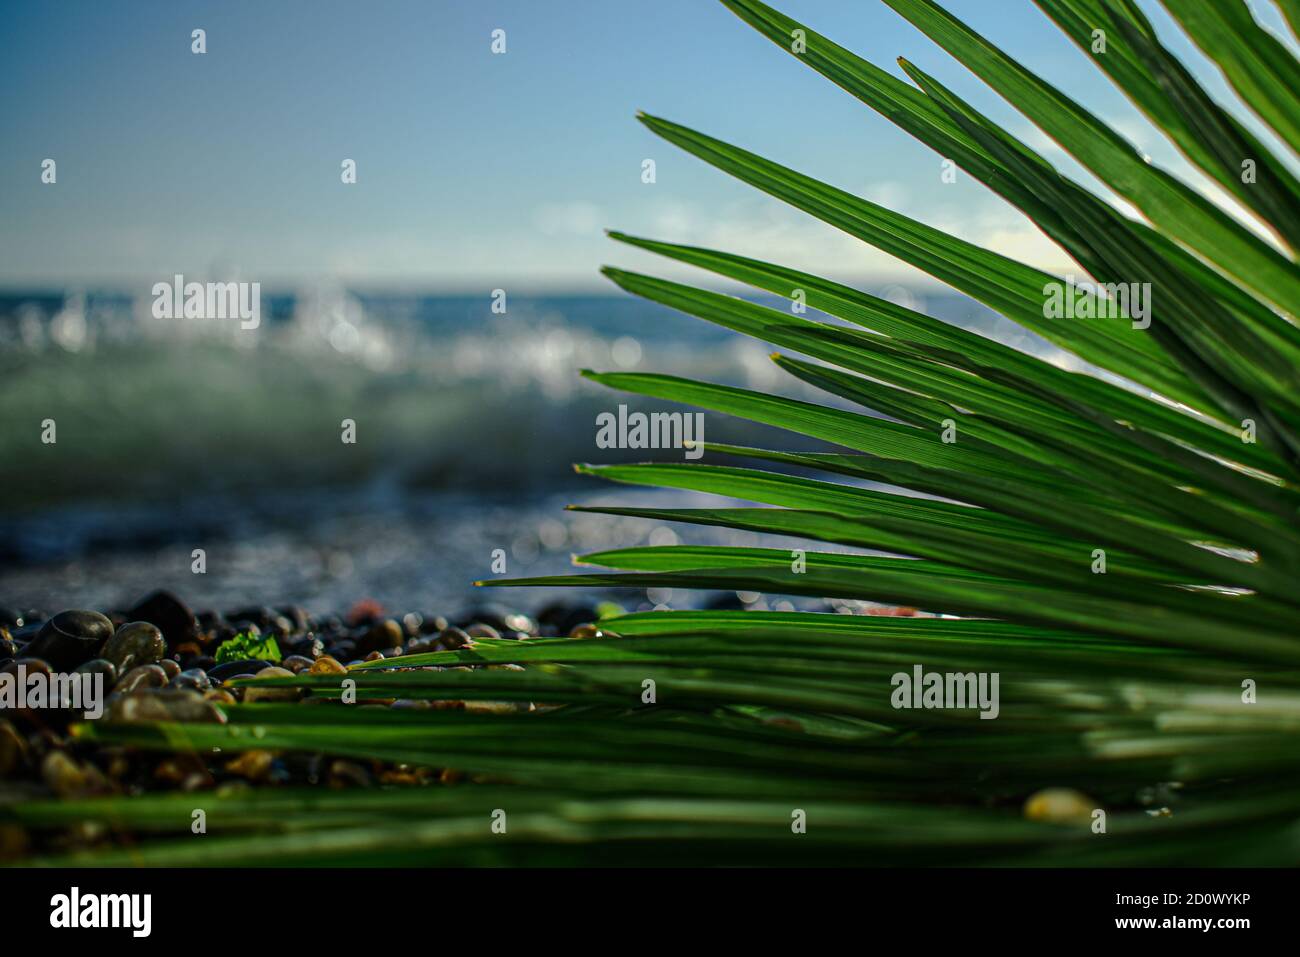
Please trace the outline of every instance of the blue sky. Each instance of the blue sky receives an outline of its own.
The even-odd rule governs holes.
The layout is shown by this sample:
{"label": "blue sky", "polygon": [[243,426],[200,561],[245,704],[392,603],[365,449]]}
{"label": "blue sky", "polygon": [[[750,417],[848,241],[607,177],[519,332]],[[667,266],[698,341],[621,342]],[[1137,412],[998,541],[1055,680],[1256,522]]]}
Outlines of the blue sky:
{"label": "blue sky", "polygon": [[[632,118],[638,108],[682,122],[987,245],[1049,266],[1062,262],[1023,219],[975,183],[939,184],[940,158],[755,33],[714,0],[229,0],[217,3],[93,0],[10,2],[0,30],[0,284],[11,288],[72,283],[129,286],[183,272],[195,278],[237,275],[275,286],[333,278],[357,286],[472,292],[499,287],[533,290],[600,290],[603,261],[678,274],[603,238],[603,227],[738,251],[845,278],[908,280],[906,269],[659,141]],[[947,6],[1039,73],[1108,118],[1164,166],[1186,168],[1118,93],[1028,0],[947,0]],[[1040,147],[1051,145],[955,62],[878,0],[781,0],[776,6],[879,64],[904,54]],[[1151,11],[1173,49],[1189,55],[1211,90],[1227,100],[1226,88],[1158,11]],[[58,184],[40,184],[40,163],[47,156],[58,162]],[[357,160],[358,184],[344,187],[339,175],[343,158]],[[191,54],[191,30],[206,29],[208,53]],[[508,53],[492,55],[490,33],[505,29]],[[641,183],[641,162],[657,162],[657,183]],[[1280,23],[1266,2],[1255,2],[1266,23]]]}

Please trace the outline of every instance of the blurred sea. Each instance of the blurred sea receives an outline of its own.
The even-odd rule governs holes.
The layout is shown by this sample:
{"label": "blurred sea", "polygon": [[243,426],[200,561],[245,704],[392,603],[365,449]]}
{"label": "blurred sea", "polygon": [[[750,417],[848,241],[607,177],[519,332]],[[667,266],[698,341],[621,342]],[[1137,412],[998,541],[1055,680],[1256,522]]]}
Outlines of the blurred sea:
{"label": "blurred sea", "polygon": [[[678,505],[701,496],[614,486],[573,475],[572,462],[680,458],[680,452],[611,452],[595,447],[595,416],[620,404],[672,411],[672,407],[608,391],[577,376],[580,368],[664,372],[836,403],[775,368],[766,345],[631,297],[510,298],[506,315],[492,314],[490,299],[363,294],[332,287],[263,297],[260,327],[243,331],[236,320],[154,319],[149,298],[86,290],[0,294],[0,605],[17,608],[120,607],[155,587],[171,587],[196,607],[300,604],[316,612],[336,611],[369,597],[391,608],[454,612],[488,598],[530,609],[549,597],[541,591],[474,593],[469,582],[490,576],[492,550],[506,549],[509,576],[565,572],[571,553],[654,542],[751,543],[753,535],[563,512],[567,502]],[[920,296],[896,287],[882,293],[951,322],[1033,352],[1051,348],[976,303],[956,295]],[[782,448],[813,447],[786,434],[708,413],[706,439]],[[342,420],[356,421],[357,444],[340,441]],[[195,548],[206,550],[206,574],[190,571]],[[41,443],[42,421],[56,422],[56,443]],[[698,599],[680,594],[651,597],[677,607]],[[635,608],[645,595],[618,596]]]}

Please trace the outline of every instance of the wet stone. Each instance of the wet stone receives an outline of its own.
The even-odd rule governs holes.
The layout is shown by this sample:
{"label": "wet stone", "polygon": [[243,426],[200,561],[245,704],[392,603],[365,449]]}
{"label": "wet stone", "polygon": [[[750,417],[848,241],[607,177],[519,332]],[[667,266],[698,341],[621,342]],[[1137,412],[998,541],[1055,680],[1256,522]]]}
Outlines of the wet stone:
{"label": "wet stone", "polygon": [[27,675],[40,674],[48,676],[53,672],[47,662],[36,658],[20,657],[0,665],[0,674],[18,674],[20,669]]}
{"label": "wet stone", "polygon": [[160,629],[152,623],[141,621],[133,621],[121,626],[105,644],[100,656],[109,661],[121,672],[126,672],[139,665],[154,664],[162,660],[167,650],[167,646]]}
{"label": "wet stone", "polygon": [[211,688],[211,681],[207,673],[199,669],[189,669],[180,672],[172,679],[170,687],[201,692],[205,692]]}
{"label": "wet stone", "polygon": [[23,650],[24,655],[46,661],[54,670],[66,672],[98,655],[99,650],[113,634],[112,624],[106,616],[94,611],[73,610],[62,612],[43,624],[36,637]]}
{"label": "wet stone", "polygon": [[215,703],[206,699],[196,691],[180,689],[139,691],[115,697],[110,704],[105,720],[112,722],[128,723],[158,721],[207,723],[225,723],[226,716]]}
{"label": "wet stone", "polygon": [[438,615],[432,615],[424,618],[419,627],[420,634],[425,635],[435,636],[448,627],[449,623],[445,617]]}
{"label": "wet stone", "polygon": [[537,623],[526,615],[520,614],[509,614],[504,618],[505,631],[514,632],[521,632],[530,637],[539,635]]}
{"label": "wet stone", "polygon": [[136,667],[125,673],[119,681],[114,690],[124,694],[139,690],[164,687],[169,680],[165,671],[155,663]]}
{"label": "wet stone", "polygon": [[437,650],[435,647],[436,638],[430,637],[422,637],[411,640],[407,643],[405,651],[406,655],[416,655],[433,652]]}
{"label": "wet stone", "polygon": [[358,763],[339,759],[332,762],[329,768],[328,779],[330,786],[339,788],[348,787],[369,787],[372,783],[371,774]]}
{"label": "wet stone", "polygon": [[1081,792],[1070,788],[1048,788],[1035,792],[1026,799],[1023,809],[1024,817],[1030,820],[1063,825],[1086,825],[1090,823],[1093,811],[1099,806],[1094,800]]}
{"label": "wet stone", "polygon": [[209,669],[207,673],[210,679],[215,682],[223,682],[241,674],[254,674],[263,668],[271,666],[272,662],[263,660],[250,659],[220,663]]}
{"label": "wet stone", "polygon": [[73,798],[107,793],[112,790],[111,782],[93,765],[80,763],[64,752],[55,750],[47,754],[41,763],[41,774],[47,785],[60,797]]}
{"label": "wet stone", "polygon": [[436,641],[436,650],[458,650],[472,646],[473,642],[469,634],[457,627],[449,627],[441,632]]}
{"label": "wet stone", "polygon": [[119,674],[117,667],[111,662],[103,658],[95,658],[80,665],[75,669],[75,673],[96,674],[104,674],[104,682],[106,687],[111,688],[115,685]]}
{"label": "wet stone", "polygon": [[198,627],[196,618],[187,605],[171,592],[159,590],[147,596],[129,610],[127,614],[131,620],[149,622],[158,627],[170,647],[198,639]]}
{"label": "wet stone", "polygon": [[401,647],[405,638],[402,626],[398,623],[390,619],[385,619],[370,628],[356,644],[356,654],[364,657],[372,652]]}
{"label": "wet stone", "polygon": [[552,635],[566,635],[579,625],[596,620],[600,614],[593,606],[561,602],[555,602],[545,607],[537,616],[538,624],[547,628]]}
{"label": "wet stone", "polygon": [[314,659],[320,656],[324,651],[324,644],[320,638],[313,635],[305,638],[290,641],[286,649],[291,656],[297,656],[309,659]]}
{"label": "wet stone", "polygon": [[263,781],[270,775],[275,758],[272,752],[264,750],[255,749],[243,753],[226,764],[224,769],[229,773],[256,782]]}
{"label": "wet stone", "polygon": [[341,663],[331,656],[327,655],[323,655],[310,666],[309,673],[314,675],[325,674],[346,674],[346,669]]}
{"label": "wet stone", "polygon": [[[301,689],[294,687],[266,687],[250,686],[244,688],[244,702],[278,702],[295,700],[301,695]],[[255,677],[260,679],[276,677],[293,677],[293,673],[287,669],[281,667],[269,666],[256,673]]]}

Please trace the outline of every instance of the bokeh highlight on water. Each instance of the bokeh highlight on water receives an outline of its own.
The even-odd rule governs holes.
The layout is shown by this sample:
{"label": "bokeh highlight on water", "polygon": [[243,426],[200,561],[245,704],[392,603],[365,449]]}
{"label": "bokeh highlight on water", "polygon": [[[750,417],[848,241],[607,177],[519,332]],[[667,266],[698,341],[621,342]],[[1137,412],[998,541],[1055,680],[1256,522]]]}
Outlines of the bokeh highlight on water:
{"label": "bokeh highlight on water", "polygon": [[[148,297],[93,290],[6,293],[0,299],[0,601],[12,607],[120,607],[151,588],[169,586],[198,606],[297,603],[318,611],[338,610],[365,596],[394,607],[455,611],[479,600],[469,582],[489,576],[492,549],[506,549],[510,575],[557,573],[570,567],[571,553],[654,542],[753,544],[750,534],[563,512],[566,502],[676,505],[703,500],[683,493],[617,487],[573,475],[572,462],[674,458],[673,453],[611,452],[595,448],[595,417],[625,401],[634,407],[674,409],[609,391],[578,377],[580,368],[666,372],[843,405],[773,367],[767,346],[645,301],[620,296],[509,298],[505,315],[492,314],[491,299],[354,292],[328,286],[263,297],[261,326],[244,331],[235,320],[153,319]],[[964,297],[893,289],[886,294],[964,327],[1065,362],[1041,341]],[[812,448],[790,435],[709,413],[707,439],[780,448]],[[42,445],[40,422],[55,419],[57,443]],[[191,573],[192,549],[206,550],[207,573]],[[357,423],[356,445],[339,441],[344,418]],[[649,596],[677,607],[700,599],[679,594]],[[634,607],[649,601],[643,593],[616,596]],[[534,590],[520,601],[527,607],[548,597]]]}

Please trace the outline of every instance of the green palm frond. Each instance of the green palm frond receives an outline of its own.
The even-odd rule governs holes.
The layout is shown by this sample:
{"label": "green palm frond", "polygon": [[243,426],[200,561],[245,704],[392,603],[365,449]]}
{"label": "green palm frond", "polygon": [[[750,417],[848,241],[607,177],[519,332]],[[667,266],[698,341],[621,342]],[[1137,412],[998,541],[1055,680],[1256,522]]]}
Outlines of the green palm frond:
{"label": "green palm frond", "polygon": [[[1072,371],[834,281],[738,255],[614,233],[615,240],[806,305],[830,321],[612,267],[605,274],[624,290],[787,350],[772,358],[785,372],[840,399],[832,406],[659,374],[584,373],[611,388],[767,424],[835,448],[821,453],[706,445],[708,462],[580,466],[604,480],[727,496],[755,507],[591,508],[587,510],[799,538],[800,550],[686,545],[621,549],[578,557],[586,573],[480,584],[740,590],[909,605],[937,615],[910,619],[795,612],[663,611],[608,619],[609,637],[509,642],[369,663],[350,672],[360,699],[448,699],[516,703],[489,713],[252,705],[231,707],[229,725],[102,725],[82,730],[92,739],[150,749],[303,750],[464,770],[481,783],[419,792],[221,795],[207,803],[212,839],[196,847],[186,836],[193,796],[9,806],[0,815],[38,829],[87,818],[143,835],[140,847],[90,859],[102,863],[661,861],[676,863],[1292,863],[1300,857],[1300,588],[1300,267],[1300,186],[1292,169],[1300,138],[1299,64],[1240,1],[1161,0],[1172,16],[1217,65],[1255,118],[1243,121],[1214,101],[1170,52],[1133,0],[1034,0],[1200,171],[1240,204],[1239,218],[1149,160],[1104,122],[929,0],[884,0],[1033,122],[1142,218],[1074,181],[917,66],[903,62],[904,81],[757,0],[721,0],[745,23],[932,148],[1023,212],[1098,284],[1150,283],[1150,320],[1049,318],[1044,301],[1061,279],[658,116],[639,116],[647,129],[698,158],[953,287],[1102,371]],[[920,664],[931,670],[1000,673],[1002,705],[995,721],[967,711],[895,709],[890,676]],[[1025,819],[1025,797],[1046,787],[1074,788],[1108,811],[1108,828]],[[337,677],[267,679],[338,697]],[[488,831],[493,808],[511,814],[508,836]],[[791,833],[792,812],[807,813],[807,834]],[[1295,27],[1297,4],[1278,2]]]}

